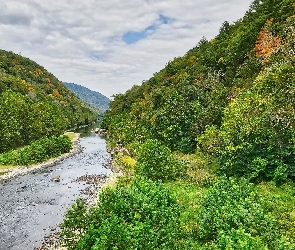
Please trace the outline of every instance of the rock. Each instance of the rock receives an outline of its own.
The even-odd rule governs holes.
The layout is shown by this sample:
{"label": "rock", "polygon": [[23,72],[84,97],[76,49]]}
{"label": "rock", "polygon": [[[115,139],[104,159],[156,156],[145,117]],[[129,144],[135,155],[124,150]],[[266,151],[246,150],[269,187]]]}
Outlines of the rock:
{"label": "rock", "polygon": [[96,134],[103,135],[107,135],[107,130],[105,129],[96,128],[94,131]]}
{"label": "rock", "polygon": [[60,182],[60,175],[57,175],[52,178],[51,177],[51,181],[58,182]]}

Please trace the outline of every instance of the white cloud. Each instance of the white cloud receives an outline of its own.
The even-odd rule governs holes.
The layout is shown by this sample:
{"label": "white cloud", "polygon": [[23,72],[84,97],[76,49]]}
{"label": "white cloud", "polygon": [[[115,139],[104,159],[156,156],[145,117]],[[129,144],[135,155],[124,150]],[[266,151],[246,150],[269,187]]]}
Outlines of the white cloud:
{"label": "white cloud", "polygon": [[[167,62],[175,57],[182,55],[197,44],[200,39],[204,36],[210,39],[217,35],[219,28],[224,21],[232,22],[243,16],[252,1],[248,0],[241,1],[237,0],[132,0],[125,1],[119,0],[62,0],[58,1],[32,0],[12,0],[8,1],[0,0],[1,14],[0,19],[0,48],[18,53],[30,58],[45,67],[62,81],[72,82],[83,85],[93,90],[98,91],[108,96],[118,93],[123,93],[133,85],[148,79],[157,71],[164,67]],[[149,27],[155,28],[147,31],[148,35],[143,39],[133,44],[126,44],[121,37],[128,32],[142,32]],[[169,19],[161,20],[160,15]]]}

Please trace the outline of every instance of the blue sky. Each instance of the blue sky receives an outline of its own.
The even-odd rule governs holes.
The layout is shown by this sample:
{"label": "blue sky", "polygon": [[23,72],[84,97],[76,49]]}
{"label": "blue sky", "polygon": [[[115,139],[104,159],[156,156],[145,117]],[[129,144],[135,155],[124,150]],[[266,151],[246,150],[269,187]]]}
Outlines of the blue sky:
{"label": "blue sky", "polygon": [[123,41],[127,44],[132,44],[137,42],[141,40],[146,38],[154,32],[156,32],[157,28],[161,26],[159,25],[168,24],[170,20],[171,21],[172,21],[171,19],[160,14],[159,17],[159,19],[160,23],[156,24],[154,24],[146,28],[142,31],[137,32],[129,31],[123,35]]}
{"label": "blue sky", "polygon": [[61,0],[57,1],[33,0],[0,0],[1,15],[0,20],[0,49],[20,53],[42,65],[62,81],[73,82],[87,87],[108,96],[118,93],[123,93],[132,86],[150,78],[156,72],[162,69],[168,61],[176,57],[184,55],[188,50],[194,47],[204,35],[209,41],[217,34],[221,25],[224,21],[232,22],[242,17],[252,1],[248,0],[132,0],[125,1],[119,0],[102,0],[98,1],[88,0]]}
{"label": "blue sky", "polygon": [[131,44],[135,43],[140,40],[145,39],[147,37],[149,29],[150,30],[154,30],[151,28],[154,26],[149,27],[143,31],[141,32],[131,32],[133,31],[128,32],[123,35],[123,41],[127,44]]}

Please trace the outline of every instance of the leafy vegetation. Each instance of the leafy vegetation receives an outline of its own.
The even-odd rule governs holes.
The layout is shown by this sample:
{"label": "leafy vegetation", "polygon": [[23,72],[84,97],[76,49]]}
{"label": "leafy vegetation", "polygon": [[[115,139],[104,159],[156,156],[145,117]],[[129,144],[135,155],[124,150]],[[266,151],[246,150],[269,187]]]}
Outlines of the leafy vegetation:
{"label": "leafy vegetation", "polygon": [[275,223],[275,219],[265,211],[258,195],[253,186],[243,179],[239,179],[239,183],[233,179],[222,178],[208,190],[204,198],[201,202],[201,208],[198,212],[198,236],[202,240],[210,241],[219,240],[226,238],[232,240],[236,240],[231,237],[236,237],[236,234],[241,234],[246,236],[247,241],[252,238],[251,242],[264,242],[265,245],[272,249],[276,249],[280,242],[276,242],[278,232]]}
{"label": "leafy vegetation", "polygon": [[99,202],[97,206],[87,211],[82,201],[77,200],[68,211],[62,226],[61,237],[66,244],[70,249],[171,249],[175,249],[175,244],[178,237],[178,223],[179,209],[174,197],[170,194],[169,190],[160,183],[156,183],[146,179],[136,178],[127,186],[124,182],[114,188],[107,188],[99,195]]}
{"label": "leafy vegetation", "polygon": [[15,150],[0,154],[0,164],[5,165],[28,165],[37,163],[45,161],[51,158],[56,157],[62,154],[70,151],[72,147],[71,141],[68,136],[61,136],[57,137],[53,136],[48,138],[45,137],[33,142],[25,147]]}
{"label": "leafy vegetation", "polygon": [[137,165],[135,169],[135,173],[140,176],[146,177],[152,180],[160,180],[164,181],[167,180],[171,180],[179,178],[185,171],[185,164],[174,157],[168,147],[162,145],[159,141],[155,140],[148,140],[140,146],[137,158]]}
{"label": "leafy vegetation", "polygon": [[28,144],[41,138],[61,135],[67,129],[91,123],[97,119],[97,115],[93,112],[79,99],[73,94],[54,76],[38,64],[28,59],[14,53],[0,50],[0,154]]}
{"label": "leafy vegetation", "polygon": [[[294,225],[295,131],[295,80],[294,62],[295,26],[294,3],[290,0],[254,0],[244,17],[232,24],[224,22],[218,35],[209,42],[204,37],[197,45],[183,56],[172,60],[161,70],[140,86],[134,86],[124,94],[116,95],[104,117],[101,126],[109,131],[109,147],[116,147],[117,142],[122,143],[136,163],[128,171],[129,176],[142,177],[152,180],[161,180],[175,197],[179,207],[179,214],[174,218],[179,220],[179,232],[173,243],[175,249],[295,249]],[[112,231],[98,231],[96,235],[83,231],[88,237],[93,236],[99,242],[102,236],[108,237],[122,226],[120,222],[129,212],[122,209],[122,213],[111,221],[120,224]],[[133,234],[131,228],[123,233],[130,236],[135,241],[142,237]],[[98,224],[87,224],[90,230]],[[122,245],[121,249],[136,249]],[[99,227],[106,225],[99,221]],[[127,183],[126,189],[132,187]],[[151,196],[155,193],[150,189]]]}

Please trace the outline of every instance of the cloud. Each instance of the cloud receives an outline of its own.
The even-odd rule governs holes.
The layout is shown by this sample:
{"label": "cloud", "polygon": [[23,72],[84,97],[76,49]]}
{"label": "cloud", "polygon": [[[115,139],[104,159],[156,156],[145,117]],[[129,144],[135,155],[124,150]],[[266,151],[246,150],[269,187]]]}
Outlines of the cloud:
{"label": "cloud", "polygon": [[126,1],[118,0],[70,0],[51,1],[39,0],[12,0],[4,2],[0,1],[1,14],[0,19],[0,48],[18,53],[30,58],[45,67],[62,81],[74,82],[109,96],[118,93],[123,93],[133,85],[148,79],[156,72],[163,68],[167,62],[177,56],[181,56],[197,44],[200,39],[204,36],[210,39],[217,35],[219,28],[224,21],[232,22],[243,16],[252,0],[208,0],[204,1],[192,0],[130,0]]}
{"label": "cloud", "polygon": [[163,24],[168,24],[168,22],[172,21],[171,19],[160,14],[158,18],[155,23],[144,29],[143,31],[137,32],[130,31],[126,33],[122,36],[123,41],[128,44],[132,44],[135,43],[140,40],[144,39],[148,36],[152,34]]}
{"label": "cloud", "polygon": [[0,3],[1,14],[0,17],[0,24],[7,25],[17,25],[28,26],[30,25],[33,18],[26,10],[26,8],[22,8],[23,6],[21,5],[17,8],[19,9],[13,7],[9,8],[8,7],[5,3]]}

